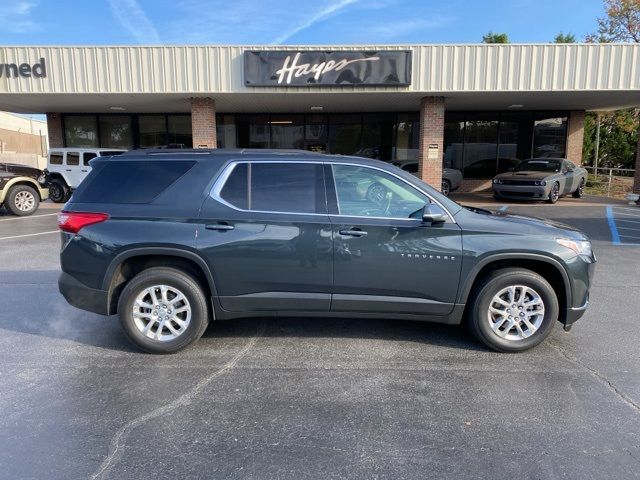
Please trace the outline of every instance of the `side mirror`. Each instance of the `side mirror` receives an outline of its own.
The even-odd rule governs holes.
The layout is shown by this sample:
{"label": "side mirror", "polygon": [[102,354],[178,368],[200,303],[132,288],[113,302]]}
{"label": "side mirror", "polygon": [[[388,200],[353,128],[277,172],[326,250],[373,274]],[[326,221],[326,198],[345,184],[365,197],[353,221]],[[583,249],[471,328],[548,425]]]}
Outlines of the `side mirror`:
{"label": "side mirror", "polygon": [[513,172],[515,171],[515,167],[509,167],[508,169],[507,167],[507,172]]}
{"label": "side mirror", "polygon": [[426,205],[422,213],[422,222],[428,224],[433,225],[445,223],[447,216],[445,213],[439,206],[431,204],[432,205]]}

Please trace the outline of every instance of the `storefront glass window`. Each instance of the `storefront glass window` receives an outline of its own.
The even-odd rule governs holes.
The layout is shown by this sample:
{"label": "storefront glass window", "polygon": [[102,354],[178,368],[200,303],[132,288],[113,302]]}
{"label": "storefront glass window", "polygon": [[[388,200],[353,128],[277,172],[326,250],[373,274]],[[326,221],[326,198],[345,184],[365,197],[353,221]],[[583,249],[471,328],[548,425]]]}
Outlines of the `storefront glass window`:
{"label": "storefront glass window", "polygon": [[269,115],[261,115],[259,116],[251,116],[249,123],[249,148],[269,148],[270,144],[270,132]]}
{"label": "storefront glass window", "polygon": [[304,149],[304,115],[272,115],[270,119],[270,125],[271,137],[270,148],[283,149]]}
{"label": "storefront glass window", "polygon": [[443,167],[455,169],[462,171],[463,167],[464,137],[465,122],[464,121],[464,114],[460,113],[450,113],[445,116],[444,137]]}
{"label": "storefront glass window", "polygon": [[542,114],[536,114],[534,121],[533,134],[533,157],[550,157],[565,158],[566,140],[567,117],[552,117]]}
{"label": "storefront glass window", "polygon": [[419,143],[419,114],[398,114],[395,126],[395,145],[393,149],[393,159],[400,162],[409,161],[417,161],[417,155]]}
{"label": "storefront glass window", "polygon": [[65,137],[66,146],[83,148],[94,147],[98,147],[98,130],[96,117],[92,115],[70,115],[64,117]]}
{"label": "storefront glass window", "polygon": [[466,114],[465,133],[463,171],[464,178],[490,178],[494,176],[497,170],[498,114]]}
{"label": "storefront glass window", "polygon": [[314,115],[307,115],[305,119],[305,149],[319,153],[327,153],[328,131],[328,115],[316,114]]}
{"label": "storefront glass window", "polygon": [[168,121],[168,144],[178,147],[185,148],[192,148],[192,136],[191,115],[169,115],[167,119]]}
{"label": "storefront glass window", "polygon": [[126,115],[101,115],[99,119],[101,147],[131,149],[133,145],[132,124],[131,117]]}
{"label": "storefront glass window", "polygon": [[216,124],[217,144],[218,148],[236,148],[236,132],[235,115],[219,114],[216,117]]}
{"label": "storefront glass window", "polygon": [[344,115],[331,115],[329,121],[329,149],[330,153],[336,154],[353,155],[360,150],[361,142],[362,120],[360,115],[355,115],[348,114]]}
{"label": "storefront glass window", "polygon": [[139,118],[139,146],[142,148],[146,148],[162,146],[167,144],[166,116],[162,115],[141,115]]}
{"label": "storefront glass window", "polygon": [[395,121],[395,114],[363,114],[362,119],[361,147],[355,154],[365,157],[386,160],[391,160],[392,156],[393,134],[393,130]]}
{"label": "storefront glass window", "polygon": [[499,133],[498,160],[497,173],[503,173],[517,166],[522,160],[530,157],[531,153],[532,127],[532,117],[530,113],[510,113],[502,114],[500,118]]}

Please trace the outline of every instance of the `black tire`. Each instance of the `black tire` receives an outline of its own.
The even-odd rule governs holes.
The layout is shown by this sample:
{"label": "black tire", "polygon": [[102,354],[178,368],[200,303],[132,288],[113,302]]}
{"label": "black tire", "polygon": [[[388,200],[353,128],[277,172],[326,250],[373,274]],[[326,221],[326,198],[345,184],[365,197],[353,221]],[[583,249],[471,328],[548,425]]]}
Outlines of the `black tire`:
{"label": "black tire", "polygon": [[555,182],[552,186],[550,191],[549,196],[547,199],[547,203],[554,204],[557,202],[560,197],[560,187],[558,182]]}
{"label": "black tire", "polygon": [[9,189],[4,204],[11,213],[18,216],[28,216],[33,214],[38,209],[40,201],[39,194],[34,188],[27,185],[15,185]]}
{"label": "black tire", "polygon": [[[209,303],[203,289],[195,278],[181,270],[168,267],[154,267],[143,271],[128,282],[120,296],[118,304],[118,311],[121,324],[129,340],[144,351],[156,354],[167,354],[176,352],[188,346],[198,340],[207,328],[209,321]],[[133,308],[137,297],[146,289],[155,285],[166,285],[182,293],[191,309],[191,317],[187,327],[176,338],[164,341],[150,338],[144,335],[139,329],[134,321]],[[154,324],[156,333],[158,326]],[[159,319],[153,321],[159,324]]]}
{"label": "black tire", "polygon": [[63,180],[57,178],[52,180],[49,186],[49,198],[55,203],[65,203],[69,198],[71,193],[69,188]]}
{"label": "black tire", "polygon": [[584,194],[585,180],[585,178],[582,178],[579,183],[578,187],[572,194],[573,198],[582,198]]}
{"label": "black tire", "polygon": [[[481,283],[471,296],[468,307],[467,323],[473,335],[490,349],[500,352],[520,352],[531,348],[542,342],[550,333],[558,318],[559,310],[557,295],[549,283],[541,276],[533,271],[517,268],[508,268],[495,271],[483,278]],[[492,329],[489,308],[495,296],[502,290],[510,286],[525,286],[537,293],[543,302],[544,312],[543,318],[534,333],[526,338],[512,339],[503,338]],[[518,332],[515,325],[508,330],[514,337]],[[502,332],[507,331],[507,326],[500,327]],[[516,307],[515,311],[518,312],[520,307]]]}
{"label": "black tire", "polygon": [[441,186],[441,192],[443,195],[448,197],[451,191],[451,182],[447,179],[442,179]]}

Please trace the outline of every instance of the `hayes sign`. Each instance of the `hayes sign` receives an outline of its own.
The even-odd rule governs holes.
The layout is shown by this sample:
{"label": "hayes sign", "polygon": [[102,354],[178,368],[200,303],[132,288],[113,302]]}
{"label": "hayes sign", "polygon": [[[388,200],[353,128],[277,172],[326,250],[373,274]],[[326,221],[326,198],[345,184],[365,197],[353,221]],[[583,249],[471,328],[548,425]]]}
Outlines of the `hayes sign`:
{"label": "hayes sign", "polygon": [[411,51],[244,51],[244,70],[245,86],[341,86],[345,85],[364,86],[405,86],[411,84]]}
{"label": "hayes sign", "polygon": [[20,63],[22,64],[12,63],[0,64],[0,78],[5,77],[5,78],[18,77],[28,78],[32,77],[43,78],[47,76],[45,59],[41,57],[40,61],[32,65],[28,63]]}

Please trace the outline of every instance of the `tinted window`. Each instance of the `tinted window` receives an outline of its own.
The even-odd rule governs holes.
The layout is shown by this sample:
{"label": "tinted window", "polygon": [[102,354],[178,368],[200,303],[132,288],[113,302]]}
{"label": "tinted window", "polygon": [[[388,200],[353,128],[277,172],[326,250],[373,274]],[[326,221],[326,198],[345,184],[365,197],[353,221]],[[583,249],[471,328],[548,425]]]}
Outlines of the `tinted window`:
{"label": "tinted window", "polygon": [[169,187],[196,163],[192,161],[116,161],[103,163],[100,168],[94,170],[73,194],[74,201],[81,203],[148,203]]}
{"label": "tinted window", "polygon": [[521,163],[516,170],[519,171],[532,171],[555,172],[559,172],[561,169],[562,162],[558,160],[528,160]]}
{"label": "tinted window", "polygon": [[220,193],[220,197],[229,203],[240,209],[247,209],[248,205],[248,164],[244,163],[236,165],[226,182]]}
{"label": "tinted window", "polygon": [[91,159],[98,157],[97,156],[97,154],[92,152],[85,152],[83,155],[83,165],[88,166]]}
{"label": "tinted window", "polygon": [[337,196],[339,214],[343,215],[365,217],[409,218],[413,216],[429,202],[428,197],[403,181],[389,174],[378,170],[360,166],[342,165],[332,165]]}
{"label": "tinted window", "polygon": [[78,166],[79,164],[79,160],[80,154],[77,152],[69,152],[67,153],[66,164],[69,166]]}
{"label": "tinted window", "polygon": [[318,164],[294,163],[245,163],[236,165],[220,193],[221,198],[238,208],[257,211],[300,213],[326,213],[326,205],[324,193],[323,172],[322,165]]}
{"label": "tinted window", "polygon": [[100,156],[111,156],[120,155],[125,152],[121,151],[110,151],[106,150],[108,151],[102,151],[100,152]]}
{"label": "tinted window", "polygon": [[53,165],[62,165],[63,161],[63,154],[55,153],[51,153],[49,157],[49,163]]}

